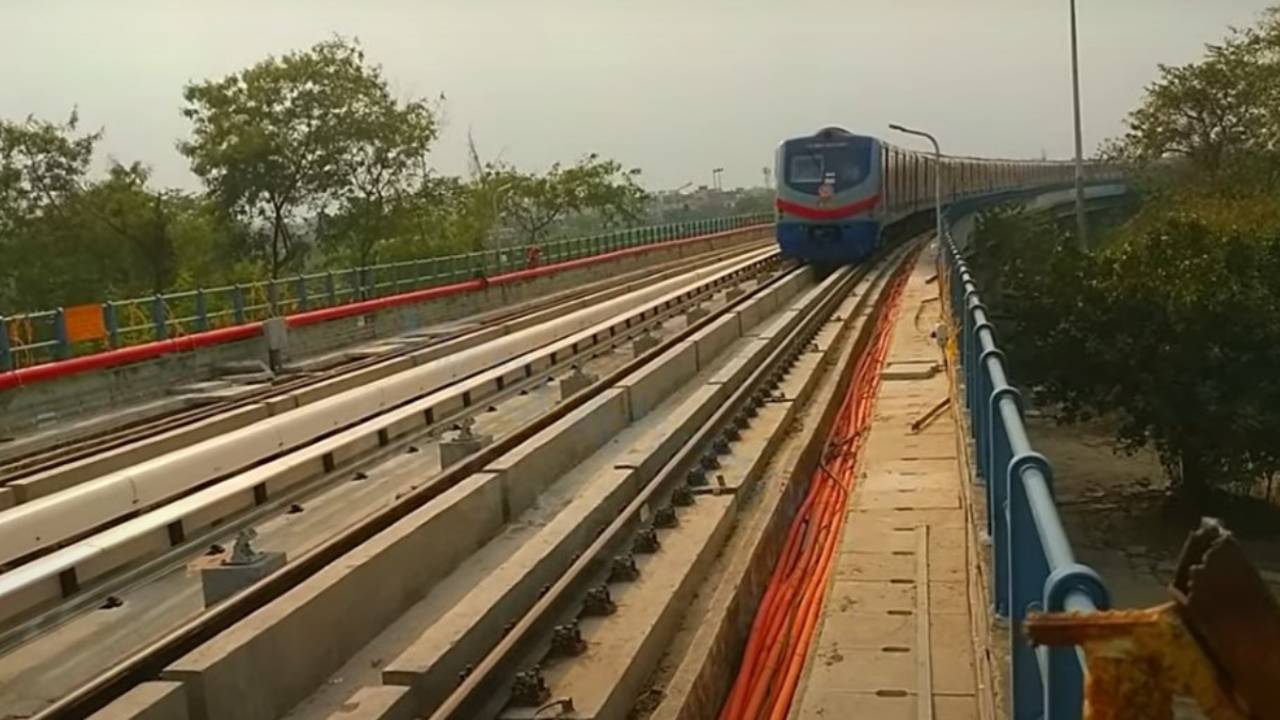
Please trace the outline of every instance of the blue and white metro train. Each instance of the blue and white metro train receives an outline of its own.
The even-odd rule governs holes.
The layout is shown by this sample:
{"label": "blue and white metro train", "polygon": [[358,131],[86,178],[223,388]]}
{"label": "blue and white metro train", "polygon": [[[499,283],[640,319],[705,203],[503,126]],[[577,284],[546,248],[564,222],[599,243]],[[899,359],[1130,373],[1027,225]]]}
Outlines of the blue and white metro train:
{"label": "blue and white metro train", "polygon": [[[933,154],[903,149],[869,136],[857,135],[838,127],[827,127],[812,135],[788,139],[779,145],[775,161],[777,237],[783,256],[824,265],[856,263],[870,257],[880,245],[884,228],[917,213],[931,213],[934,205],[934,175],[937,163]],[[1035,160],[1003,160],[942,156],[943,201],[947,204],[980,196],[1073,183],[1074,167],[1071,162]],[[1086,167],[1086,181],[1093,181],[1115,172],[1093,162]]]}

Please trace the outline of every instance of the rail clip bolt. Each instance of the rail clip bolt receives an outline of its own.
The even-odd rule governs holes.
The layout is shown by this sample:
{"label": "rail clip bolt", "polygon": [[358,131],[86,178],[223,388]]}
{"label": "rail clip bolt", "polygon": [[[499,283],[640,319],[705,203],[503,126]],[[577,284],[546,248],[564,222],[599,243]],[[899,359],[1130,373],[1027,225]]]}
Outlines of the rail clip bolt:
{"label": "rail clip bolt", "polygon": [[694,496],[691,490],[686,486],[679,486],[674,489],[671,497],[671,501],[674,506],[682,507],[686,507],[694,504]]}
{"label": "rail clip bolt", "polygon": [[587,646],[582,636],[579,624],[576,620],[569,623],[555,626],[552,636],[551,645],[552,653],[559,656],[576,656],[585,651]]}
{"label": "rail clip bolt", "polygon": [[633,542],[633,552],[637,554],[648,554],[656,552],[659,548],[660,544],[655,530],[651,527],[641,529],[636,536]]}
{"label": "rail clip bolt", "polygon": [[693,487],[702,487],[707,485],[706,469],[702,468],[700,465],[689,470],[687,474],[687,485]]}
{"label": "rail clip bolt", "polygon": [[745,412],[740,412],[733,418],[733,425],[739,430],[744,430],[750,425],[750,419]]}
{"label": "rail clip bolt", "polygon": [[707,453],[701,457],[701,467],[707,470],[713,470],[720,467],[720,462],[714,453]]}
{"label": "rail clip bolt", "polygon": [[616,610],[616,606],[612,599],[607,586],[602,584],[589,589],[584,600],[582,615],[587,616],[603,616],[613,614]]}
{"label": "rail clip bolt", "polygon": [[539,666],[535,666],[529,670],[520,672],[516,674],[511,692],[511,704],[518,706],[540,706],[549,698],[550,692]]}
{"label": "rail clip bolt", "polygon": [[613,557],[610,570],[609,582],[618,582],[633,581],[639,578],[639,570],[634,556],[631,552]]}
{"label": "rail clip bolt", "polygon": [[674,506],[670,505],[665,505],[655,511],[653,521],[654,525],[659,528],[671,528],[678,525],[678,518]]}
{"label": "rail clip bolt", "polygon": [[717,437],[713,444],[714,451],[719,454],[728,454],[730,451],[730,440],[726,435],[722,435]]}

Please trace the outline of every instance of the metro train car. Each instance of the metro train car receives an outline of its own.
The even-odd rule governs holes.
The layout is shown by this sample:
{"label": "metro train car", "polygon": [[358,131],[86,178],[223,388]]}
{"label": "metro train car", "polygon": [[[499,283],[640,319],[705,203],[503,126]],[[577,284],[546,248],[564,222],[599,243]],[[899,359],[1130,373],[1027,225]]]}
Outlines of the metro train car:
{"label": "metro train car", "polygon": [[[778,146],[775,163],[776,193],[776,237],[783,256],[821,265],[855,264],[871,256],[880,247],[885,227],[919,213],[931,214],[934,204],[934,174],[938,163],[933,154],[900,148],[870,136],[856,134],[832,125],[812,135],[787,139]],[[1074,164],[1063,161],[990,159],[942,156],[943,203],[948,204],[967,199],[1032,189],[1071,185],[1074,181]],[[1113,171],[1095,162],[1085,165],[1087,183],[1113,175]]]}

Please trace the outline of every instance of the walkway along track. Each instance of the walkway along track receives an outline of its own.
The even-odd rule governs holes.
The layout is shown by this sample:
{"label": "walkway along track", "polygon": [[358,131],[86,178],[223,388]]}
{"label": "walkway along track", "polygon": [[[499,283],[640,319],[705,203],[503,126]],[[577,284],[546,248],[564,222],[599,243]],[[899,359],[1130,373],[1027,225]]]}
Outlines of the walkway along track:
{"label": "walkway along track", "polygon": [[[586,390],[570,397],[549,413],[505,436],[475,455],[453,466],[400,499],[393,505],[348,528],[287,565],[284,569],[223,604],[216,606],[68,696],[45,711],[39,717],[80,717],[103,705],[139,683],[159,674],[160,670],[179,657],[196,648],[327,567],[351,551],[410,514],[426,505],[517,446],[585,405],[620,379],[644,366],[673,346],[717,319],[714,315],[689,325],[687,329],[642,355]],[[730,303],[729,307],[741,306],[769,284],[779,282],[782,278],[777,279]]]}
{"label": "walkway along track", "polygon": [[[489,339],[499,327],[523,320],[517,327],[580,302],[608,299],[636,283],[653,281],[725,257],[754,244],[749,242],[740,247],[704,253],[691,258],[683,258],[634,271],[584,287],[529,301],[514,311],[502,310],[482,313],[475,319],[480,325],[445,334],[404,348],[346,362],[339,366],[303,377],[292,378],[232,400],[223,401],[153,417],[57,443],[17,456],[0,459],[0,486],[9,485],[40,475],[49,477],[23,483],[18,502],[44,495],[84,479],[108,472],[207,437],[192,426],[222,417],[223,421],[209,431],[224,432],[237,426],[237,421],[224,415],[233,411],[295,394],[304,402],[327,396],[324,390],[302,393],[305,389],[334,384],[335,379],[357,376],[365,382],[395,371],[395,361],[412,355],[415,363]],[[115,459],[107,454],[117,450],[127,450]],[[35,487],[45,483],[49,489]]]}
{"label": "walkway along track", "polygon": [[[502,717],[506,720],[531,720],[537,717],[614,718],[626,716],[676,630],[673,616],[683,612],[730,529],[738,496],[753,491],[750,470],[728,494],[705,484],[762,407],[771,401],[781,382],[833,312],[862,281],[865,288],[844,323],[873,306],[904,255],[904,247],[868,267],[839,269],[813,291],[802,316],[785,332],[774,337],[766,356],[612,521],[598,533],[572,564],[517,621],[438,707],[414,707],[414,712],[428,711],[432,720]],[[744,463],[755,469],[790,427],[788,414],[779,416],[758,456]],[[614,602],[613,595],[650,580],[649,593],[634,592],[630,603]],[[586,627],[596,618],[616,613],[630,616],[610,619],[612,629]],[[694,539],[661,549],[684,532]],[[697,506],[710,503],[708,517],[696,518]],[[646,628],[632,633],[618,630],[627,625]],[[813,380],[807,377],[800,385],[802,394]],[[390,666],[383,677],[396,674]]]}

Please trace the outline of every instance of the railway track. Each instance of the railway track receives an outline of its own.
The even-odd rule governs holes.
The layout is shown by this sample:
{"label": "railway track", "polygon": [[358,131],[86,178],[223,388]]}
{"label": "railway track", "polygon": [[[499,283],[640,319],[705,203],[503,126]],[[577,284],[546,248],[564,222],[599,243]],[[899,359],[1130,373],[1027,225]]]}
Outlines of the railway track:
{"label": "railway track", "polygon": [[[475,454],[413,486],[390,503],[313,545],[279,572],[191,619],[44,708],[37,718],[82,717],[126,694],[191,693],[209,717],[325,717],[325,703],[306,700],[334,686],[323,677],[343,668],[268,671],[293,656],[303,665],[336,652],[350,663],[381,667],[380,680],[358,690],[342,707],[385,707],[390,718],[411,705],[414,716],[532,718],[559,706],[563,717],[617,717],[633,704],[672,635],[672,619],[684,609],[732,526],[737,507],[756,492],[766,459],[790,436],[796,408],[815,389],[817,380],[861,339],[879,296],[906,249],[900,249],[859,270],[845,269],[805,288],[806,269],[774,274],[700,318],[688,314],[687,327],[630,360],[617,360],[594,383],[515,427]],[[400,543],[478,512],[468,506],[495,484],[502,486],[498,528],[479,529],[479,517],[440,537],[439,553],[422,578],[400,578],[399,600],[369,597],[370,608],[347,607],[350,628],[365,630],[359,637],[309,638],[302,647],[286,647],[301,627],[344,637],[356,631],[318,623],[325,595],[375,564],[383,568]],[[455,584],[452,610],[438,611],[394,661],[360,657],[407,609],[404,604]],[[680,394],[664,377],[690,357],[695,361],[693,391]],[[225,685],[247,652],[257,670],[251,687]],[[614,432],[603,419],[614,405],[630,416],[626,429]],[[594,432],[601,442],[567,451],[551,445]],[[550,478],[513,484],[551,461]],[[703,297],[652,316],[661,321],[702,302]],[[557,491],[575,473],[600,478]],[[593,459],[608,445],[630,448],[605,460]],[[480,558],[481,574],[464,572],[472,554]],[[596,345],[573,362],[609,351]]]}
{"label": "railway track", "polygon": [[[861,291],[853,295],[849,318],[867,313],[904,254],[899,250],[871,268],[838,270],[804,298],[802,314],[773,344],[745,378],[634,497],[586,546],[577,550],[572,565],[540,591],[537,600],[510,622],[481,660],[464,668],[462,682],[426,715],[434,720],[493,717],[509,720],[531,720],[538,717],[614,718],[627,716],[674,635],[677,616],[686,610],[710,564],[723,546],[742,496],[751,492],[764,456],[789,430],[788,413],[757,417],[771,400],[791,400],[811,389],[814,373],[788,386],[794,397],[777,393],[825,322],[861,283]],[[752,424],[762,425],[742,455],[726,469],[727,460]],[[411,687],[413,678],[397,678],[398,668],[387,672]]]}
{"label": "railway track", "polygon": [[[111,471],[153,456],[160,451],[190,442],[191,438],[169,438],[168,442],[158,443],[155,439],[242,408],[264,403],[370,369],[389,366],[397,360],[413,355],[432,356],[431,349],[466,347],[469,341],[478,342],[490,336],[493,329],[519,320],[536,318],[583,300],[604,300],[638,281],[654,281],[726,257],[741,250],[736,248],[668,262],[525,303],[517,309],[492,311],[476,316],[464,327],[378,355],[350,360],[322,371],[284,380],[239,397],[143,419],[40,447],[28,452],[0,459],[0,487],[76,464],[86,466],[71,480],[50,483],[58,489],[93,475]],[[115,450],[129,450],[128,456],[114,463],[109,459],[93,460]],[[155,452],[147,452],[147,446],[156,447]],[[35,496],[48,493],[37,490]]]}
{"label": "railway track", "polygon": [[[595,331],[573,341],[570,347],[562,348],[560,358],[555,358],[555,350],[551,350],[551,357],[535,377],[521,366],[519,375],[525,376],[517,381],[508,373],[509,380],[505,383],[500,379],[496,384],[499,392],[481,395],[475,386],[474,401],[459,409],[465,411],[453,415],[441,414],[425,426],[426,433],[437,431],[463,414],[484,412],[482,403],[497,402],[500,394],[510,397],[518,397],[526,393],[532,384],[545,383],[544,376],[563,371],[597,353],[608,353],[602,345],[609,344],[609,348],[627,341],[637,335],[648,333],[652,326],[670,319],[690,306],[706,301],[706,291],[684,293],[679,297],[663,299],[652,308],[641,308],[615,326],[600,327]],[[383,518],[382,522],[390,522],[394,514],[408,512],[409,502],[423,504],[430,499],[422,494],[432,487],[431,493],[438,494],[457,470],[447,468],[444,473],[403,497],[398,497],[391,507],[356,522],[355,528],[366,527],[378,517]],[[313,572],[324,565],[315,565],[315,557],[326,557],[324,548],[332,548],[332,539],[321,538],[311,550],[285,568],[281,577],[294,577],[296,582],[307,576],[306,567]],[[96,593],[83,591],[77,596],[81,598],[80,611],[97,600],[105,592],[133,584],[142,583],[162,572],[159,568],[144,568],[132,577],[114,585],[107,583],[99,587]],[[19,641],[29,641],[67,617],[66,608],[58,608],[47,615],[28,622],[23,631],[11,637]],[[394,443],[385,443],[382,448],[370,455],[360,458],[361,462],[379,461],[403,451],[414,438],[422,436],[420,432]],[[533,425],[544,425],[580,404],[575,396],[567,399],[542,416],[534,419]],[[206,630],[192,630],[196,637],[210,632],[206,623],[217,622],[228,611],[217,605],[212,611],[202,614],[199,625]],[[214,535],[196,536],[184,545],[174,549],[174,554],[190,553]],[[348,475],[359,473],[359,463],[334,469]],[[517,434],[499,440],[492,448],[519,441]],[[220,524],[213,532],[224,534],[235,528],[233,524]],[[723,286],[723,281],[709,282],[704,290],[711,291]],[[158,559],[159,564],[173,564],[174,557],[163,557]],[[373,435],[385,440],[383,428],[372,430]],[[262,517],[252,515],[241,518],[251,523]],[[78,710],[73,710],[65,717],[77,717]],[[762,269],[768,267],[753,261],[755,267]],[[764,260],[770,254],[754,253]],[[356,530],[349,527],[344,536]],[[0,575],[0,586],[7,576]],[[651,278],[645,285],[652,285],[655,279]],[[84,697],[102,697],[90,693]],[[495,370],[501,379],[501,368]],[[288,496],[282,496],[283,501],[290,500]],[[134,518],[131,522],[137,522],[143,518]],[[54,712],[62,712],[55,705]],[[271,467],[270,463],[258,469]]]}

